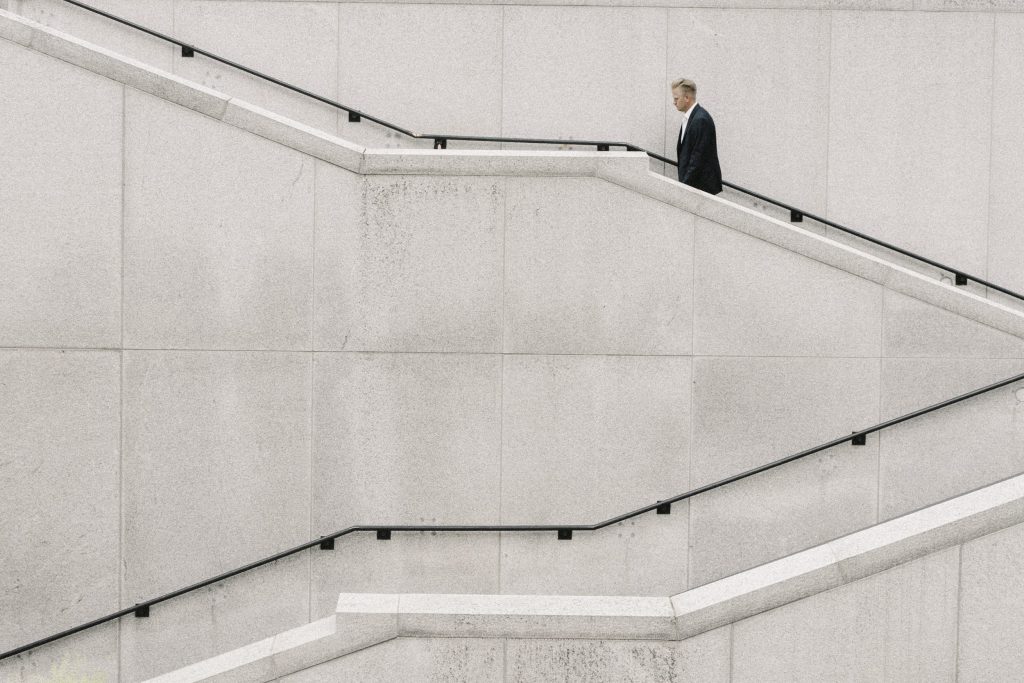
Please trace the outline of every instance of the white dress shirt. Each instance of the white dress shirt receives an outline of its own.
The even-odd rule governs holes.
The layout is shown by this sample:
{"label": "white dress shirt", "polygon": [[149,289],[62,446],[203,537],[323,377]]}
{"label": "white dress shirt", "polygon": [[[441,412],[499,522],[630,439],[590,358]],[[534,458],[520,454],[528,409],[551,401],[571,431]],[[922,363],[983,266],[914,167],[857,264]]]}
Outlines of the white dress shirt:
{"label": "white dress shirt", "polygon": [[689,110],[683,113],[683,120],[681,126],[679,141],[679,144],[682,144],[682,141],[685,135],[686,129],[687,128],[690,116],[693,112],[698,103],[694,102],[691,106]]}

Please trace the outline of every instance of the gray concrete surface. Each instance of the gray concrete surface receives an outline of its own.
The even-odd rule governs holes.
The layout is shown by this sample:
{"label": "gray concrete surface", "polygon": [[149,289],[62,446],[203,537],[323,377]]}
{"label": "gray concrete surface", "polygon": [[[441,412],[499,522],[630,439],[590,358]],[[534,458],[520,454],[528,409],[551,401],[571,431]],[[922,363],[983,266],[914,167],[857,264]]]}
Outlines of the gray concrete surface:
{"label": "gray concrete surface", "polygon": [[[671,155],[680,117],[671,106],[667,85],[671,79],[688,74],[701,85],[701,98],[718,120],[721,155],[728,179],[940,258],[1022,289],[1024,282],[1014,270],[1023,243],[1011,226],[1021,207],[1013,183],[1020,169],[1019,101],[1020,3],[1014,0],[676,0],[654,3],[635,0],[589,0],[556,6],[548,0],[506,0],[348,3],[329,0],[294,2],[191,0],[92,0],[98,7],[165,31],[415,131],[510,136],[611,137]],[[55,0],[9,0],[11,10],[163,69],[245,98],[372,147],[430,147],[430,141],[413,141],[368,122],[349,124],[347,116],[201,58],[184,58],[168,45]],[[952,80],[966,85],[953,97],[945,97],[939,84]],[[866,90],[880,106],[863,107]],[[865,58],[885,69],[867,68]]]}
{"label": "gray concrete surface", "polygon": [[[504,352],[509,353],[541,353],[659,355],[685,355],[691,353],[694,285],[693,218],[651,199],[594,179],[576,178],[516,178],[507,180],[505,224],[505,327]],[[567,307],[575,313],[566,317]]]}
{"label": "gray concrete surface", "polygon": [[[326,4],[284,3],[257,5],[183,0],[173,3],[173,20],[176,37],[197,46],[224,45],[218,55],[331,99],[338,99],[339,92],[333,82],[339,71],[338,33],[339,19],[337,9]],[[175,74],[222,92],[254,102],[285,116],[299,120],[321,130],[334,132],[337,126],[338,110],[234,69],[227,69],[201,56],[188,59],[175,50],[173,69]],[[353,67],[345,62],[346,72]]]}
{"label": "gray concrete surface", "polygon": [[694,242],[694,353],[700,355],[877,357],[879,352],[883,289],[876,284],[734,231],[712,222],[698,219]]}
{"label": "gray concrete surface", "polygon": [[[113,79],[98,91],[112,112],[126,96],[128,118],[108,136],[127,135],[124,243],[124,297],[84,329],[92,353],[120,355],[126,371],[100,394],[122,412],[113,435],[126,496],[101,512],[124,527],[123,539],[102,535],[102,549],[119,563],[122,605],[316,536],[358,514],[455,524],[452,513],[511,522],[561,513],[588,522],[680,492],[699,475],[761,459],[790,442],[751,438],[750,426],[779,398],[758,384],[775,381],[812,396],[778,412],[779,425],[833,425],[828,407],[855,397],[856,428],[870,417],[1013,372],[1024,318],[1006,307],[643,172],[646,160],[623,153],[365,152],[242,103],[49,32],[0,16],[1,44],[35,80],[93,78],[73,63]],[[843,449],[719,495],[718,508],[677,505],[669,517],[651,515],[569,543],[548,536],[400,537],[386,544],[367,537],[346,540],[334,554],[316,552],[243,582],[211,590],[164,609],[164,623],[189,624],[194,636],[171,646],[158,621],[126,620],[120,638],[123,676],[131,681],[317,618],[340,589],[666,594],[766,561],[872,524],[893,510],[909,509],[1019,471],[1015,435],[1016,394],[1010,388],[978,409],[1001,441],[935,416],[958,467],[922,466],[932,483],[907,494],[875,458],[924,453],[931,437]],[[552,284],[531,294],[546,316],[510,336],[509,225],[500,199],[504,186],[545,182],[535,176],[557,176],[577,211],[556,207],[556,197],[520,192],[514,211],[521,225],[550,249],[522,249],[522,272],[548,275]],[[379,188],[399,188],[394,204],[374,199],[366,236],[360,307],[331,319],[330,306],[355,292],[344,239],[318,254],[320,225],[354,236],[352,171]],[[970,320],[957,322],[975,346],[913,344],[900,329],[899,296],[929,303],[905,307],[912,331],[929,305]],[[37,145],[4,148],[11,167],[37,170],[32,182],[44,187],[62,179],[54,162],[32,166]],[[18,230],[8,231],[14,253],[63,252],[62,234]],[[692,384],[704,365],[742,369],[721,375],[737,397],[724,404]],[[766,486],[783,494],[767,503],[777,515],[795,514],[790,531],[747,525]],[[458,297],[457,315],[416,320],[407,287],[431,292],[433,310]],[[686,264],[688,230],[696,224],[697,285],[689,295],[674,268]],[[27,578],[10,599],[21,605],[46,589],[28,561],[12,570]],[[333,351],[338,332],[347,324],[362,326],[362,353]],[[696,400],[708,401],[699,444],[720,456],[718,464],[694,458]],[[551,270],[588,274],[602,305],[553,276]],[[54,291],[52,267],[22,271],[31,291]],[[14,341],[19,353],[41,344],[57,355],[71,342],[53,337]],[[76,293],[117,260],[55,284]],[[29,309],[5,298],[1,330]],[[645,321],[644,343],[622,348],[635,320]],[[639,222],[622,233],[628,214],[602,194],[635,206]],[[706,540],[717,535],[742,550],[725,557]],[[31,558],[30,540],[16,535],[11,556]],[[47,370],[40,366],[18,381],[46,387]],[[85,566],[66,569],[68,585],[88,584]],[[433,191],[453,201],[447,214],[425,201]],[[80,433],[74,415],[57,411],[61,429]],[[385,371],[328,372],[363,361]],[[733,402],[751,406],[750,421],[727,413]],[[19,200],[16,221],[32,221],[32,203]],[[67,525],[77,513],[55,502],[52,510]],[[6,436],[0,454],[19,454],[21,446]],[[50,624],[65,605],[53,604],[40,615]],[[547,271],[530,261],[561,254]],[[952,366],[955,387],[933,375]],[[30,469],[18,486],[43,486]],[[545,226],[566,238],[562,245],[541,234]],[[122,236],[115,230],[107,248],[116,256]],[[250,591],[272,593],[274,601],[252,601]],[[571,262],[574,244],[592,265]],[[678,285],[677,298],[650,295]],[[348,480],[340,472],[358,465],[359,476]],[[796,434],[817,437],[816,428],[797,427]],[[401,329],[373,328],[381,318]],[[750,259],[732,262],[728,247]],[[405,247],[418,258],[402,265]],[[654,312],[628,313],[649,302]],[[648,236],[666,248],[644,248]],[[374,460],[354,457],[366,447]],[[116,159],[117,146],[99,151]]]}
{"label": "gray concrete surface", "polygon": [[[499,522],[501,454],[501,357],[494,355],[446,354],[381,354],[323,353],[315,357],[315,394],[312,533],[315,537],[356,524],[376,524],[385,520],[397,524],[495,524]],[[386,544],[367,534],[341,539],[339,551],[314,556],[313,582],[319,613],[333,609],[339,584],[349,586],[348,591],[472,592],[498,589],[498,537],[494,533],[467,538],[402,533]]]}
{"label": "gray concrete surface", "polygon": [[[5,548],[1,573],[4,590],[0,594],[0,651],[44,637],[119,608],[118,578],[121,493],[120,489],[119,408],[120,359],[115,351],[25,350],[0,350],[0,434],[4,434],[0,455],[0,545]],[[20,661],[0,663],[0,678],[24,679],[62,666],[68,675],[95,675],[117,670],[117,630],[111,625],[68,641],[60,649],[38,650]]]}
{"label": "gray concrete surface", "polygon": [[125,172],[136,181],[128,182],[124,200],[124,304],[125,344],[132,348],[267,349],[311,350],[314,161],[304,155],[145,94],[130,90],[126,95],[127,110]]}
{"label": "gray concrete surface", "polygon": [[[61,0],[7,0],[7,7],[0,7],[20,14],[31,20],[90,42],[108,47],[123,55],[134,58],[169,73],[173,69],[176,47],[130,28],[121,26],[101,16],[80,9]],[[90,0],[89,4],[101,10],[140,24],[155,31],[171,33],[174,29],[174,0],[150,0],[146,2],[135,0]]]}
{"label": "gray concrete surface", "polygon": [[[123,381],[123,493],[121,581],[122,604],[131,605],[214,575],[308,540],[310,497],[310,359],[308,354],[278,353],[125,351]],[[137,681],[194,661],[199,653],[209,656],[308,620],[309,557],[300,555],[248,575],[152,608],[153,619],[122,619],[122,676]]]}
{"label": "gray concrete surface", "polygon": [[811,598],[745,620],[733,626],[733,681],[896,680],[952,680],[956,674],[957,600],[959,548],[952,548],[857,582],[845,585]]}
{"label": "gray concrete surface", "polygon": [[504,180],[500,178],[449,178],[439,182],[434,178],[415,176],[360,177],[326,164],[319,164],[317,177],[316,350],[349,351],[425,351],[494,353],[500,351],[502,329]]}
{"label": "gray concrete surface", "polygon": [[1024,655],[1016,644],[1016,635],[1020,632],[1024,610],[1021,593],[1018,589],[1020,572],[1024,563],[1024,527],[1016,526],[964,544],[962,553],[961,604],[958,653],[959,669],[962,680],[992,680],[1017,678],[1024,674]]}
{"label": "gray concrete surface", "polygon": [[546,681],[591,681],[605,683],[620,681],[679,681],[683,683],[715,683],[729,681],[729,629],[721,629],[687,641],[677,642],[655,642],[640,644],[634,642],[611,640],[507,640],[505,681],[528,681],[538,683]]}
{"label": "gray concrete surface", "polygon": [[[0,347],[113,348],[120,344],[120,328],[123,87],[107,79],[0,40],[0,58],[5,66],[0,74],[5,124],[0,134],[3,161],[18,170],[5,174],[0,213],[0,297],[3,303]],[[68,102],[74,102],[76,116],[68,117]]]}
{"label": "gray concrete surface", "polygon": [[[937,73],[960,84],[957,97],[964,101],[992,103],[993,14],[851,12],[834,14],[832,26],[828,215],[841,223],[860,225],[868,233],[941,261],[955,262],[968,272],[986,272],[991,146],[1001,144],[992,138],[989,119],[970,106],[944,106],[943,90],[933,78]],[[880,106],[866,105],[864,92],[871,92],[870,100]]]}
{"label": "gray concrete surface", "polygon": [[[1019,472],[1024,462],[1024,404],[1013,387],[1005,387],[972,400],[894,427],[880,434],[879,477],[879,518],[889,519],[933,502],[954,496]],[[1024,360],[929,359],[886,359],[883,363],[881,415],[883,420],[904,413],[912,406],[930,405],[974,387],[981,386],[1024,371]],[[972,443],[971,456],[964,452],[964,438]]]}
{"label": "gray concrete surface", "polygon": [[[327,683],[340,680],[372,680],[383,677],[399,680],[440,682],[445,681],[456,681],[488,683],[500,683],[503,679],[503,654],[504,644],[501,639],[451,638],[433,640],[400,638],[284,677],[281,683]],[[382,661],[386,661],[385,672],[381,668]]]}
{"label": "gray concrete surface", "polygon": [[1000,331],[925,303],[919,300],[887,289],[883,302],[882,349],[884,356],[895,358],[980,358],[991,359],[1024,357],[1024,342],[1018,337]]}
{"label": "gray concrete surface", "polygon": [[[503,117],[501,98],[496,95],[503,80],[503,12],[502,8],[468,5],[443,6],[414,3],[379,4],[339,3],[337,9],[340,31],[337,37],[338,61],[345,66],[337,71],[337,87],[340,98],[375,116],[421,133],[456,133],[479,136],[500,136]],[[431,148],[432,140],[415,141],[372,123],[349,123],[346,114],[339,117],[338,134],[374,148]],[[484,148],[496,145],[452,141],[450,147]],[[389,26],[389,40],[379,40],[379,27]]]}
{"label": "gray concrete surface", "polygon": [[1013,123],[1024,116],[1024,85],[1017,76],[1024,68],[1021,45],[1024,40],[1024,15],[999,14],[995,17],[992,119],[992,139],[999,142],[992,147],[989,193],[988,269],[991,278],[1016,291],[1024,290],[1024,277],[1018,265],[1024,252],[1015,226],[1019,225],[1019,217],[1024,209],[1024,199],[1017,190],[1013,179],[1021,174],[1019,170],[1024,146],[1024,133]]}
{"label": "gray concrete surface", "polygon": [[[987,638],[989,619],[1003,620],[1001,633],[1014,634],[1019,600],[1001,600],[1000,591],[1013,592],[1012,579],[1018,572],[1024,514],[1024,476],[1019,476],[793,555],[668,598],[541,595],[340,594],[335,616],[196,664],[158,679],[159,683],[238,680],[242,672],[254,673],[248,680],[264,681],[302,670],[295,680],[324,680],[358,670],[360,679],[380,680],[416,661],[419,668],[405,674],[412,680],[472,680],[472,676],[491,676],[496,651],[503,680],[729,680],[766,677],[770,680],[939,680],[955,678],[958,660],[974,668],[965,680],[1010,678],[1019,665],[1010,641]],[[468,662],[487,663],[487,672],[464,670]],[[367,644],[367,651],[350,656],[355,642]],[[397,638],[378,647],[372,643]]]}

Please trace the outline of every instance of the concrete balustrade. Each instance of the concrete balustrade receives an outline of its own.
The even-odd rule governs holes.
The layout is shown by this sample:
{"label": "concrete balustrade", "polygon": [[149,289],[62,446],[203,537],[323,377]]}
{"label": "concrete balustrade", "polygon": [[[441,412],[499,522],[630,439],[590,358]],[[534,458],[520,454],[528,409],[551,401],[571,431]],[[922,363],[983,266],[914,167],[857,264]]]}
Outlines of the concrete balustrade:
{"label": "concrete balustrade", "polygon": [[[0,496],[0,518],[29,521],[1,528],[17,587],[0,595],[3,650],[354,523],[595,522],[1020,371],[1024,316],[1015,309],[648,173],[643,155],[618,152],[372,151],[6,14],[0,14],[0,92],[18,94],[4,100],[0,148],[13,179],[0,230],[0,465],[5,488],[34,495]],[[57,669],[138,681],[328,616],[339,592],[539,593],[667,595],[691,589],[1022,471],[1017,394],[1009,387],[899,428],[672,508],[564,542],[550,534],[357,536],[162,605],[152,612],[1,664],[0,673],[18,680]],[[592,645],[623,666],[633,660],[617,646]],[[540,644],[512,646],[528,658]]]}

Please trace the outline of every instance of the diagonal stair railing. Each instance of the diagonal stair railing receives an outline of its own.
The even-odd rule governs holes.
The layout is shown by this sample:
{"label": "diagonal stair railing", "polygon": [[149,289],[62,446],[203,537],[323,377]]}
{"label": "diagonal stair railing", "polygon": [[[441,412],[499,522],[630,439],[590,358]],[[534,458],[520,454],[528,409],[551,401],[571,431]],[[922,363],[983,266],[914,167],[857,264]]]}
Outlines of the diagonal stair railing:
{"label": "diagonal stair railing", "polygon": [[[332,107],[347,112],[349,122],[359,122],[364,119],[413,139],[433,140],[435,149],[446,149],[449,141],[525,144],[594,146],[599,151],[608,151],[613,147],[620,147],[627,151],[641,152],[658,161],[674,166],[678,165],[676,161],[628,142],[614,141],[471,136],[452,134],[423,134],[412,131],[240,64],[193,45],[91,6],[77,0],[62,0],[67,3],[178,46],[183,57],[194,57],[198,54]],[[791,222],[798,223],[806,218],[950,274],[956,286],[963,286],[972,282],[1024,302],[1024,295],[953,267],[814,214],[727,181],[723,181],[724,186],[789,212]]]}
{"label": "diagonal stair railing", "polygon": [[0,661],[131,614],[139,618],[150,617],[150,607],[220,582],[315,547],[325,550],[334,550],[336,539],[358,532],[375,532],[377,540],[388,541],[394,532],[493,532],[555,532],[559,540],[572,540],[574,532],[596,531],[653,511],[659,514],[671,514],[671,505],[748,478],[848,442],[854,445],[866,445],[866,436],[992,391],[1024,380],[1022,373],[852,433],[731,476],[590,525],[362,525],[352,526],[171,592],[0,654]]}

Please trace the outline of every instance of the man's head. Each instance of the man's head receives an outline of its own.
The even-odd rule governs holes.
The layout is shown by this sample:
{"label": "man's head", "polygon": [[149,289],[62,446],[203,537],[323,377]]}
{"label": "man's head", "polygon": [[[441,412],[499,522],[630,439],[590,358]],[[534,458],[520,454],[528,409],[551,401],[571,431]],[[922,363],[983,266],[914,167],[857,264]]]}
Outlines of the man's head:
{"label": "man's head", "polygon": [[681,78],[672,82],[671,89],[674,104],[677,110],[683,112],[688,112],[696,100],[696,84],[691,79]]}

